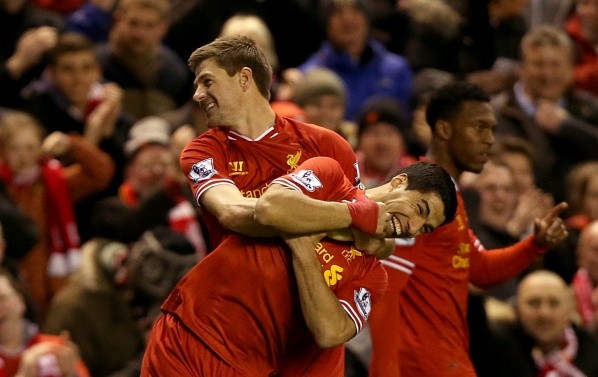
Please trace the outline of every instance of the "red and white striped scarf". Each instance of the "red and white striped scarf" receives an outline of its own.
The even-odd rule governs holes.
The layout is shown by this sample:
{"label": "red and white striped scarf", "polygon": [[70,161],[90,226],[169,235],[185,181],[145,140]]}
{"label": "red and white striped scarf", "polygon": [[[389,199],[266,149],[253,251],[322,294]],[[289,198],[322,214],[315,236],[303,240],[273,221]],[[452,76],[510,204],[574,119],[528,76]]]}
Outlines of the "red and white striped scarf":
{"label": "red and white striped scarf", "polygon": [[[47,159],[41,162],[41,179],[43,183],[45,195],[45,211],[51,246],[51,253],[47,269],[48,275],[54,277],[64,277],[80,265],[80,240],[72,202],[64,174],[63,166],[57,159]],[[4,164],[0,164],[0,177],[9,185],[21,186],[36,183],[37,179],[25,182],[16,182],[10,168]]]}
{"label": "red and white striped scarf", "polygon": [[576,367],[573,363],[577,355],[578,349],[578,340],[573,328],[569,326],[565,331],[564,338],[560,349],[556,349],[546,354],[536,347],[532,348],[532,356],[538,369],[537,377],[586,377],[586,375]]}
{"label": "red and white striped scarf", "polygon": [[592,283],[586,269],[584,268],[579,268],[572,280],[572,287],[574,292],[578,310],[584,325],[588,326],[593,323],[595,314],[597,309],[592,301],[592,293],[595,288]]}

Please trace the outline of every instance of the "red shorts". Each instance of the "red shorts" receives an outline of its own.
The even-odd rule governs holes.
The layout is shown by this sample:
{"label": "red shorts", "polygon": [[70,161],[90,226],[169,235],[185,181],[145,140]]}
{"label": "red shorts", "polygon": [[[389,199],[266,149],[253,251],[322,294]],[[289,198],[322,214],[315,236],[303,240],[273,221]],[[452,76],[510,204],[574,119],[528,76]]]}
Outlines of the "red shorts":
{"label": "red shorts", "polygon": [[143,359],[140,377],[247,377],[232,367],[211,350],[203,341],[192,333],[175,317],[169,314],[163,314],[157,320],[152,329],[149,341]]}

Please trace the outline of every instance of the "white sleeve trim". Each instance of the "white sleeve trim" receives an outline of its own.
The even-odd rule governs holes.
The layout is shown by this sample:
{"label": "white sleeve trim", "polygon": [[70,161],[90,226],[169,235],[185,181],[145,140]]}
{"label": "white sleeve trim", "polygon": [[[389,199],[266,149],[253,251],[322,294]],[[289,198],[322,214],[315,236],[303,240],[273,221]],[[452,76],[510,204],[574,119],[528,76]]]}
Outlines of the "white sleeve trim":
{"label": "white sleeve trim", "polygon": [[364,326],[364,324],[362,317],[355,311],[355,310],[351,305],[350,303],[345,300],[339,300],[343,308],[347,313],[351,319],[354,323],[357,331],[356,333],[360,333]]}
{"label": "white sleeve trim", "polygon": [[231,185],[236,187],[236,186],[232,180],[228,179],[215,179],[210,181],[204,185],[199,187],[196,192],[195,199],[199,206],[199,199],[207,189],[211,188],[218,185],[224,185],[222,184]]}

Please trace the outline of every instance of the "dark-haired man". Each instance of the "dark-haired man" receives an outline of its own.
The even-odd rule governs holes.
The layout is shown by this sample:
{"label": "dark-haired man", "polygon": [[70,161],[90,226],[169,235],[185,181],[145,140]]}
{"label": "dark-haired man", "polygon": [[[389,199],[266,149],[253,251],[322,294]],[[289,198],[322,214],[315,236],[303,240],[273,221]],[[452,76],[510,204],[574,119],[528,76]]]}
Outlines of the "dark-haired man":
{"label": "dark-haired man", "polygon": [[[447,376],[474,377],[476,373],[469,356],[469,336],[466,316],[469,283],[486,288],[515,276],[549,248],[561,242],[567,235],[563,222],[557,216],[567,206],[564,202],[556,206],[542,219],[536,219],[533,235],[510,247],[487,251],[470,230],[462,198],[459,193],[458,200],[459,204],[455,220],[431,233],[421,235],[410,242],[398,242],[394,254],[382,262],[389,276],[389,289],[382,302],[378,303],[370,322],[373,349],[370,376],[416,377],[425,376],[443,377]],[[464,171],[479,173],[490,156],[489,152],[494,142],[494,132],[497,122],[488,95],[477,85],[461,82],[444,85],[432,95],[426,109],[426,118],[432,129],[432,140],[425,159],[434,161],[447,170],[456,182]]]}

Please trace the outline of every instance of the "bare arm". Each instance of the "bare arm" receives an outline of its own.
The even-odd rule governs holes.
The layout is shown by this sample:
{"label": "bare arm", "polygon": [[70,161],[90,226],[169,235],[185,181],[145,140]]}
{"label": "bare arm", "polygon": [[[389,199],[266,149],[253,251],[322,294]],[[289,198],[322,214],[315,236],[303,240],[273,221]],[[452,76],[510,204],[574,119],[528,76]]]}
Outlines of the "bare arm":
{"label": "bare arm", "polygon": [[284,238],[292,252],[293,266],[296,277],[303,316],[309,329],[319,347],[324,348],[330,348],[344,343],[353,337],[357,331],[354,323],[344,309],[324,279],[322,267],[315,251],[315,244],[320,241],[321,235],[315,239],[309,236],[289,236]]}
{"label": "bare arm", "polygon": [[201,204],[204,208],[215,216],[219,222],[226,228],[245,235],[256,237],[268,237],[279,236],[281,232],[270,226],[261,224],[254,220],[255,210],[257,199],[244,197],[238,189],[232,185],[218,185],[210,188],[200,198]]}
{"label": "bare arm", "polygon": [[[255,218],[258,223],[274,227],[286,233],[301,234],[319,232],[347,228],[351,226],[353,220],[349,209],[346,203],[324,201],[311,198],[300,192],[278,184],[272,184],[264,193],[257,202],[255,213]],[[386,214],[382,205],[379,206],[377,232],[381,234],[385,224]]]}

